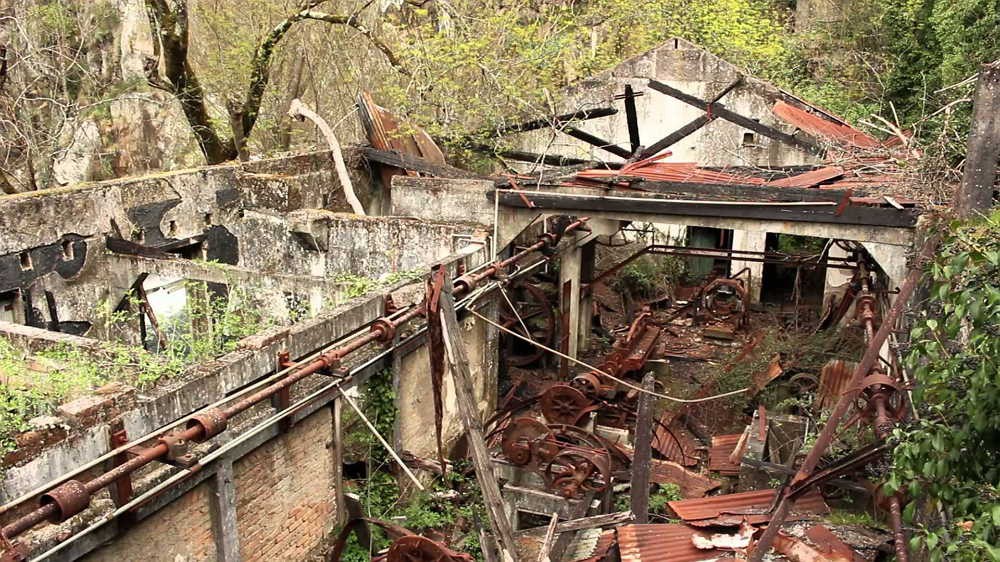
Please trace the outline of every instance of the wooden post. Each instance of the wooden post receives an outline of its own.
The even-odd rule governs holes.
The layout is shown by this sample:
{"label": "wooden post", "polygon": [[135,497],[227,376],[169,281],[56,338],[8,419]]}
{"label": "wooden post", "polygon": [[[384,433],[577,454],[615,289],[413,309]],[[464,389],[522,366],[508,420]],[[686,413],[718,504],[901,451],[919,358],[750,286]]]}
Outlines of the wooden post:
{"label": "wooden post", "polygon": [[482,492],[493,534],[497,537],[501,551],[501,560],[516,560],[516,545],[512,527],[504,512],[502,498],[490,455],[486,447],[481,420],[472,391],[474,386],[471,372],[455,310],[451,284],[446,282],[440,298],[440,312],[442,323],[443,338],[456,393],[456,400],[471,451],[477,479]]}
{"label": "wooden post", "polygon": [[643,379],[643,387],[647,392],[641,393],[638,400],[638,406],[631,479],[631,510],[635,516],[635,524],[648,524],[649,498],[651,455],[653,404],[652,396],[647,393],[655,391],[655,377],[653,373],[647,373]]}
{"label": "wooden post", "polygon": [[997,175],[998,158],[1000,160],[1000,60],[981,66],[975,98],[967,153],[962,182],[955,198],[955,207],[959,216],[967,217],[986,212],[993,206],[993,188]]}
{"label": "wooden post", "polygon": [[552,548],[555,535],[556,527],[559,518],[557,512],[553,512],[551,518],[550,523],[548,527],[542,544],[538,554],[537,562],[551,562],[549,554]]}

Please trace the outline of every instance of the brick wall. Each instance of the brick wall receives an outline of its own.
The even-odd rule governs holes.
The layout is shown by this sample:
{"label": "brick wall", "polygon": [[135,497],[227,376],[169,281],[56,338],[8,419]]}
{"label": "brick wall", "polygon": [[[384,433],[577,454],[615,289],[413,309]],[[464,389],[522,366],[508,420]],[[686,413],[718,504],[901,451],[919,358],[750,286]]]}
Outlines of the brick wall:
{"label": "brick wall", "polygon": [[[236,522],[239,536],[241,561],[246,562],[303,561],[320,545],[336,523],[332,452],[332,417],[329,408],[322,408],[297,424],[287,433],[273,439],[236,461],[233,466],[236,494]],[[216,562],[217,552],[213,528],[211,504],[218,499],[209,483],[202,483],[111,542],[83,558],[87,562],[113,562],[130,561],[153,562]]]}
{"label": "brick wall", "polygon": [[332,439],[332,419],[329,408],[323,408],[296,425],[290,433],[272,440],[233,464],[236,482],[237,514],[241,554],[243,562],[305,559],[307,554],[318,545],[332,528],[335,520],[335,505],[332,454],[329,447]]}
{"label": "brick wall", "polygon": [[212,493],[207,484],[201,484],[168,505],[152,517],[141,522],[112,543],[99,549],[82,559],[87,562],[158,561],[181,562],[213,562],[217,560],[211,520],[209,498]]}

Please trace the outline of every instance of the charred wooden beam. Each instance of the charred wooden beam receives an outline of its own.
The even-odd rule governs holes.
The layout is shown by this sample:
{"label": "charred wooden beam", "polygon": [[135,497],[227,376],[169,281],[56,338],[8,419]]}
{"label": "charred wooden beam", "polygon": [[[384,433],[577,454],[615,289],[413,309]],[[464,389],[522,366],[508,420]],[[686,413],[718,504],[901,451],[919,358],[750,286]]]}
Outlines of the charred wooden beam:
{"label": "charred wooden beam", "polygon": [[637,109],[635,101],[636,95],[631,86],[626,84],[625,89],[624,101],[626,112],[626,120],[628,129],[631,148],[630,154],[635,154],[640,147],[641,143],[638,121]]}
{"label": "charred wooden beam", "polygon": [[481,152],[494,153],[498,156],[512,160],[523,162],[535,163],[539,163],[550,166],[562,167],[569,166],[604,167],[609,167],[614,168],[620,166],[616,164],[557,155],[540,154],[531,152],[514,150],[503,150],[497,151],[485,145],[476,145],[469,148]]}
{"label": "charred wooden beam", "polygon": [[571,136],[622,158],[629,158],[632,153],[628,150],[601,138],[576,128],[572,127],[566,127],[561,131]]}
{"label": "charred wooden beam", "polygon": [[650,79],[649,86],[653,89],[704,111],[716,117],[724,119],[751,130],[767,137],[801,149],[811,153],[819,154],[823,152],[822,148],[814,143],[788,134],[744,116],[730,110],[723,103],[711,103],[681,91],[666,84]]}
{"label": "charred wooden beam", "polygon": [[650,181],[640,181],[630,184],[632,188],[656,193],[686,196],[690,195],[707,196],[716,199],[767,201],[785,201],[789,202],[806,201],[828,201],[839,202],[852,195],[846,190],[774,187],[751,184],[721,184],[682,182]]}
{"label": "charred wooden beam", "polygon": [[983,65],[979,76],[973,109],[972,124],[968,142],[968,149],[961,186],[955,197],[955,207],[961,216],[967,217],[986,212],[994,205],[994,187],[997,177],[1000,154],[1000,59],[991,64]]}
{"label": "charred wooden beam", "polygon": [[[673,145],[695,132],[708,123],[714,120],[715,116],[711,113],[705,113],[673,132],[658,141],[643,151],[639,156],[640,159],[648,158]],[[740,76],[735,80],[724,88],[711,99],[709,104],[714,104],[742,83],[744,77]]]}
{"label": "charred wooden beam", "polygon": [[496,128],[486,129],[470,134],[467,138],[496,138],[509,134],[536,130],[548,127],[559,128],[572,122],[589,120],[613,115],[618,113],[618,109],[611,107],[604,107],[577,111],[560,115],[550,118],[537,119],[517,124],[501,126]]}
{"label": "charred wooden beam", "polygon": [[388,166],[429,174],[437,177],[455,179],[468,179],[481,177],[474,173],[451,166],[434,163],[424,158],[395,151],[387,151],[369,147],[364,147],[361,152],[368,161]]}

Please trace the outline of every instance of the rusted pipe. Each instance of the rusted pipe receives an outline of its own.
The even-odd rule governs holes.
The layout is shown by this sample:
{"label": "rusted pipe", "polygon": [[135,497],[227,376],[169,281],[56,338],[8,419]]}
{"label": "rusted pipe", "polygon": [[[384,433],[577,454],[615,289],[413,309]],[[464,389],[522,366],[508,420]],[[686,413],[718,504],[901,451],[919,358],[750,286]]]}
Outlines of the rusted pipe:
{"label": "rusted pipe", "polygon": [[[922,275],[924,264],[932,258],[937,246],[937,238],[930,238],[925,243],[905,279],[893,304],[883,319],[879,329],[870,340],[863,356],[853,374],[851,382],[847,386],[848,390],[840,397],[818,437],[790,484],[789,488],[806,479],[814,472],[821,458],[832,442],[840,423],[860,391],[861,382],[872,370],[878,360],[881,347],[893,330],[897,320],[903,313]],[[748,562],[761,562],[773,543],[795,500],[789,497],[786,490],[772,514],[770,522],[753,550],[749,553]]]}
{"label": "rusted pipe", "polygon": [[[415,305],[397,318],[383,317],[373,322],[371,331],[319,356],[282,379],[224,408],[215,408],[192,417],[184,430],[164,434],[156,438],[156,444],[139,450],[138,454],[124,463],[86,482],[69,480],[41,495],[39,507],[0,528],[3,537],[12,538],[45,521],[59,523],[81,512],[88,507],[93,494],[118,480],[167,455],[170,449],[164,438],[168,436],[175,441],[179,439],[194,442],[203,442],[224,430],[229,419],[284,390],[300,380],[324,370],[338,368],[344,357],[372,343],[390,340],[397,327],[424,314],[424,305]],[[494,276],[510,265],[515,264],[535,251],[554,246],[561,236],[547,234],[537,243],[506,260],[499,262],[472,276],[478,282]],[[583,217],[567,226],[562,235],[581,229],[588,219]],[[461,285],[461,279],[454,281],[455,294],[461,294],[475,287]]]}

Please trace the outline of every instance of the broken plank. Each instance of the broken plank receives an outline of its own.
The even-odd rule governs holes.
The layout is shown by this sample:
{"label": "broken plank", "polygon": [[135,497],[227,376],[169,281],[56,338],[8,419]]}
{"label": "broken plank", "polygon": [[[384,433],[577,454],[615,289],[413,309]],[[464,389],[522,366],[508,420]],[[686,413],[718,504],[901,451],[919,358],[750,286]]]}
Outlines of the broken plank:
{"label": "broken plank", "polygon": [[457,405],[465,428],[477,479],[482,492],[488,518],[492,529],[499,542],[502,560],[516,557],[516,545],[512,526],[506,515],[498,483],[493,469],[492,460],[486,447],[481,419],[472,390],[475,386],[465,348],[455,311],[451,283],[445,283],[439,303],[443,337],[454,385]]}

